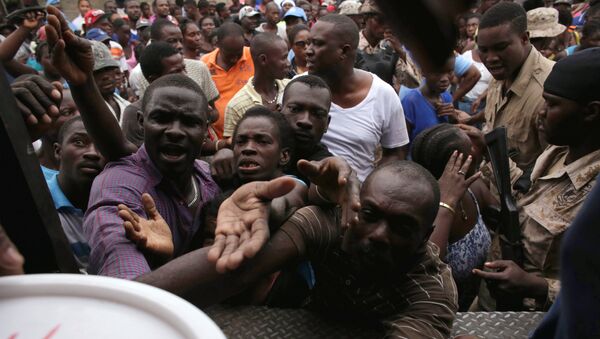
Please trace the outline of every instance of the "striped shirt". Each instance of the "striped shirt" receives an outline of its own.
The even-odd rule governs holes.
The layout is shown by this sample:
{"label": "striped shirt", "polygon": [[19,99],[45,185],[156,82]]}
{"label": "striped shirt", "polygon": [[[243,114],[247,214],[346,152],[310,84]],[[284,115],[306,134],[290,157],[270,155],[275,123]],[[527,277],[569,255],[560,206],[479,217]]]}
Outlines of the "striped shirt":
{"label": "striped shirt", "polygon": [[174,247],[174,258],[190,251],[192,237],[201,229],[201,214],[203,206],[215,197],[220,190],[211,177],[208,164],[198,160],[194,163],[194,179],[199,183],[200,193],[200,207],[193,216],[184,200],[162,175],[150,159],[144,145],[136,153],[106,165],[105,169],[94,181],[90,194],[88,209],[85,214],[83,228],[91,249],[88,273],[128,279],[134,279],[153,270],[151,266],[144,256],[131,241],[126,238],[122,220],[117,213],[117,204],[124,204],[140,216],[146,218],[141,199],[142,193],[149,193],[153,198],[159,212],[171,228]]}
{"label": "striped shirt", "polygon": [[332,210],[323,210],[313,205],[299,210],[280,228],[295,244],[300,254],[310,259],[316,275],[316,284],[309,304],[311,308],[348,319],[374,321],[385,327],[387,333],[386,337],[409,338],[449,338],[455,314],[458,308],[456,287],[449,267],[439,259],[437,247],[431,243],[427,244],[425,252],[408,273],[395,275],[391,271],[388,280],[376,280],[362,264],[340,248],[342,236],[337,213]]}

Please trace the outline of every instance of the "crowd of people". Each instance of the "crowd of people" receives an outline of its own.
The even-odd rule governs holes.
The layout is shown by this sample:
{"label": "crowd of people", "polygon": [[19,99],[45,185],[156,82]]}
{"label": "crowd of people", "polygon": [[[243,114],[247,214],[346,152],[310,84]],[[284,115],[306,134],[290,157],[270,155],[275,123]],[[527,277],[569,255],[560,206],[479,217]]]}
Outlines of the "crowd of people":
{"label": "crowd of people", "polygon": [[[375,1],[266,0],[260,1],[170,0],[106,0],[101,8],[93,8],[88,0],[77,0],[79,15],[71,20],[61,11],[60,0],[49,0],[46,7],[33,6],[7,13],[0,28],[0,62],[30,136],[58,216],[81,273],[135,280],[175,293],[201,306],[224,302],[305,308],[379,325],[392,337],[449,338],[457,311],[558,311],[559,304],[573,306],[574,265],[565,273],[561,244],[595,185],[600,168],[600,1],[509,1],[491,0],[473,1],[469,10],[455,18],[458,40],[441,68],[420,67],[421,60],[398,39],[399,33]],[[507,196],[517,202],[518,257],[504,252],[506,220],[497,217]],[[484,135],[504,126],[510,174],[495,168]],[[1,274],[22,274],[23,258],[2,232],[0,266]],[[574,239],[587,240],[572,230],[570,260],[598,260],[578,257]],[[497,186],[500,174],[510,180],[510,193]],[[597,319],[594,326],[578,328],[600,335]],[[569,279],[570,292],[560,292],[563,279]],[[586,204],[588,214],[596,207]]]}

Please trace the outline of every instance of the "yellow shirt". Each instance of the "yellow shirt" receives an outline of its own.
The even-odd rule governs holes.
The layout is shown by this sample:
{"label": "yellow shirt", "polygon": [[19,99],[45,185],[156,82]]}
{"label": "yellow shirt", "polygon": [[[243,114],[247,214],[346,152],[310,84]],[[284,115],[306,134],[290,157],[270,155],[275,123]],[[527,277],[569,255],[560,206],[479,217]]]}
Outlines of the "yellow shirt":
{"label": "yellow shirt", "polygon": [[[254,88],[252,81],[253,77],[251,77],[243,88],[238,92],[234,96],[229,102],[225,110],[225,119],[223,137],[231,137],[239,120],[243,117],[247,110],[254,106],[263,104],[262,97]],[[286,86],[290,81],[290,79],[284,79],[282,80],[275,80],[278,90],[277,99],[276,97],[277,104],[282,105],[283,93]]]}

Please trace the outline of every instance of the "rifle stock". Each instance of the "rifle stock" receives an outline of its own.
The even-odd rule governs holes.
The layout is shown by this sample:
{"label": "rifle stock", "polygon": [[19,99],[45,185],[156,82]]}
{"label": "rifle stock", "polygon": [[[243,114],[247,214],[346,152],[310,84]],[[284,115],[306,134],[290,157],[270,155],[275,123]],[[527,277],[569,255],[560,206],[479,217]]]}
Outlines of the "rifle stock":
{"label": "rifle stock", "polygon": [[[522,239],[517,207],[512,194],[510,176],[508,151],[506,133],[506,128],[502,127],[497,127],[485,136],[490,160],[493,170],[497,188],[500,196],[501,207],[494,219],[496,219],[495,229],[499,236],[502,255],[504,260],[513,260],[518,266],[523,266],[523,255],[521,239]],[[516,311],[522,309],[522,298],[516,298],[508,296],[496,299],[498,311]]]}

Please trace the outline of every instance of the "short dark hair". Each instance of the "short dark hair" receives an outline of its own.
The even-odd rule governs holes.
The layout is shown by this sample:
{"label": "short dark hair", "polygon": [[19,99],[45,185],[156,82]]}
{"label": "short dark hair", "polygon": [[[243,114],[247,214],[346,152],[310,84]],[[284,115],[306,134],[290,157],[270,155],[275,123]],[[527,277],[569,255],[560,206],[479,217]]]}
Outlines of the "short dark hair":
{"label": "short dark hair", "polygon": [[[405,176],[412,182],[421,182],[425,183],[429,186],[425,192],[431,192],[433,195],[433,199],[430,204],[426,222],[430,228],[432,227],[439,208],[440,196],[439,184],[429,171],[419,164],[415,162],[403,160],[396,161],[392,161],[378,167],[365,179],[365,184],[376,172],[388,170],[395,174]],[[395,177],[391,180],[395,181]]]}
{"label": "short dark hair", "polygon": [[223,41],[226,37],[231,36],[243,36],[243,30],[241,26],[235,23],[229,22],[227,22],[220,26],[217,31],[217,37],[218,41]]}
{"label": "short dark hair", "polygon": [[500,26],[506,24],[510,24],[511,29],[518,34],[523,34],[527,32],[527,16],[526,12],[522,6],[516,3],[510,2],[500,2],[489,9],[483,16],[480,23],[479,28],[480,29],[490,28]]}
{"label": "short dark hair", "polygon": [[347,43],[355,50],[358,48],[359,38],[359,31],[358,27],[354,21],[347,16],[343,15],[335,14],[329,14],[319,18],[319,21],[330,23],[334,25],[334,29],[337,33],[336,35],[342,38]]}
{"label": "short dark hair", "polygon": [[327,84],[323,79],[317,76],[308,74],[309,75],[305,75],[299,76],[290,81],[285,87],[283,96],[282,101],[286,101],[288,90],[290,88],[295,84],[298,83],[304,84],[310,88],[320,88],[325,89],[331,93],[330,87]]}
{"label": "short dark hair", "polygon": [[450,157],[454,151],[459,149],[461,145],[461,132],[459,128],[453,125],[442,123],[429,128],[419,133],[412,143],[412,158],[414,162],[418,163],[424,167],[437,179],[441,177],[444,171],[446,165]]}
{"label": "short dark hair", "polygon": [[221,2],[217,3],[217,4],[215,8],[217,13],[219,13],[224,10],[225,10],[226,6],[226,3],[222,2]]}
{"label": "short dark hair", "polygon": [[83,123],[81,116],[73,116],[73,117],[69,119],[65,122],[63,124],[60,128],[57,135],[57,141],[55,141],[59,144],[63,143],[66,136],[66,134],[69,128],[74,124],[78,122],[82,122]]}
{"label": "short dark hair", "polygon": [[186,75],[180,74],[169,74],[159,78],[150,84],[146,90],[142,99],[142,111],[146,114],[145,108],[152,97],[155,90],[165,87],[174,87],[191,91],[199,95],[200,99],[198,104],[205,108],[204,113],[206,119],[208,112],[208,101],[204,93],[198,84]]}
{"label": "short dark hair", "polygon": [[276,34],[270,33],[259,33],[252,38],[250,49],[251,55],[254,63],[258,62],[258,58],[261,54],[265,54],[266,52],[274,47],[276,42],[285,41],[281,37]]}
{"label": "short dark hair", "polygon": [[239,126],[246,120],[250,118],[266,118],[272,121],[277,128],[279,133],[279,139],[278,141],[281,149],[287,148],[289,150],[291,159],[295,149],[295,143],[294,132],[288,121],[281,113],[272,111],[261,105],[257,105],[247,110],[243,117],[238,122],[234,130],[233,137],[234,143],[237,135]]}
{"label": "short dark hair", "polygon": [[208,8],[210,5],[208,1],[206,0],[199,0],[197,4],[197,8],[200,9]]}
{"label": "short dark hair", "polygon": [[158,19],[151,25],[150,30],[150,38],[153,40],[161,40],[162,38],[162,33],[164,28],[170,26],[177,27],[175,24],[170,21],[166,19]]}
{"label": "short dark hair", "polygon": [[306,25],[302,24],[298,24],[298,25],[293,26],[288,33],[288,39],[291,45],[292,44],[296,41],[295,40],[296,36],[301,32],[307,30],[305,31],[310,31],[310,28]]}
{"label": "short dark hair", "polygon": [[160,41],[156,41],[147,46],[143,51],[141,57],[140,62],[140,66],[143,74],[146,79],[148,79],[152,76],[158,76],[162,74],[163,70],[162,60],[178,53],[179,53],[177,49],[170,44],[165,42]]}
{"label": "short dark hair", "polygon": [[541,8],[545,7],[545,5],[544,0],[525,0],[522,5],[524,8],[526,12],[537,8]]}
{"label": "short dark hair", "polygon": [[211,16],[204,16],[206,17],[202,17],[199,21],[199,27],[200,29],[202,25],[205,20],[208,19],[212,20],[215,25],[217,24],[215,23],[217,23],[215,18]]}
{"label": "short dark hair", "polygon": [[187,18],[182,18],[179,23],[179,27],[183,35],[185,35],[185,33],[187,30],[187,26],[191,24],[193,24],[199,27],[197,23],[194,21]]}
{"label": "short dark hair", "polygon": [[465,22],[471,19],[476,18],[480,20],[481,22],[481,14],[477,13],[472,13],[470,12],[463,15]]}
{"label": "short dark hair", "polygon": [[573,19],[573,17],[570,10],[562,8],[558,10],[558,22],[563,25],[568,27],[572,25]]}
{"label": "short dark hair", "polygon": [[585,23],[582,29],[582,35],[585,37],[589,37],[594,34],[600,31],[600,20],[592,20],[585,22]]}
{"label": "short dark hair", "polygon": [[112,22],[113,26],[113,28],[117,29],[120,28],[125,25],[129,25],[130,24],[126,21],[120,18],[116,19]]}

